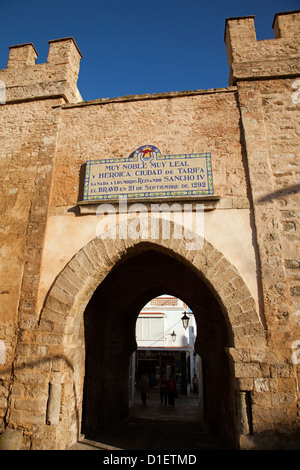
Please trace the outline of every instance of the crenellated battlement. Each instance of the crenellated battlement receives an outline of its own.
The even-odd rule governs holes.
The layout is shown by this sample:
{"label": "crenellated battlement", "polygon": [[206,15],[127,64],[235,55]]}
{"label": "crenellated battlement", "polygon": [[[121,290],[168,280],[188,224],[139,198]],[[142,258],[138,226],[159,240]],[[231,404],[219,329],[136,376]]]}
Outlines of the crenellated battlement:
{"label": "crenellated battlement", "polygon": [[82,55],[76,43],[72,37],[68,37],[49,41],[49,48],[47,62],[40,64],[35,64],[38,54],[33,44],[31,43],[22,44],[9,47],[9,55],[6,69],[0,70],[0,79],[5,83],[6,91],[6,102],[8,102],[57,96],[63,96],[67,102],[73,103],[83,101],[77,88],[77,84],[80,62]]}
{"label": "crenellated battlement", "polygon": [[239,80],[257,79],[278,76],[296,76],[300,74],[300,10],[276,14],[273,21],[274,39],[257,41],[254,18],[254,16],[239,17],[226,19],[225,32],[225,41],[230,69],[229,85],[233,85]]}

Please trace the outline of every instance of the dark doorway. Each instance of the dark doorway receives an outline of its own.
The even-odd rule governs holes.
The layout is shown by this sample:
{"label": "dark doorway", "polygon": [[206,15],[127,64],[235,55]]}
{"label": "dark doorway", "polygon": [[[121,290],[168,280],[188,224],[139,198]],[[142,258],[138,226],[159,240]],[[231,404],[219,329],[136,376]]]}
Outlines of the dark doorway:
{"label": "dark doorway", "polygon": [[120,260],[95,291],[85,311],[84,320],[86,354],[82,422],[82,433],[89,438],[96,438],[101,430],[115,425],[129,415],[128,394],[128,373],[131,354],[136,351],[135,328],[136,320],[141,309],[149,300],[166,292],[180,298],[190,306],[196,318],[198,333],[195,346],[196,352],[202,357],[204,368],[205,420],[208,432],[225,438],[229,445],[234,447],[236,442],[236,411],[232,369],[225,348],[231,345],[231,335],[221,308],[215,297],[198,272],[182,258],[174,257],[172,252],[163,252],[159,246],[148,243],[141,243]]}

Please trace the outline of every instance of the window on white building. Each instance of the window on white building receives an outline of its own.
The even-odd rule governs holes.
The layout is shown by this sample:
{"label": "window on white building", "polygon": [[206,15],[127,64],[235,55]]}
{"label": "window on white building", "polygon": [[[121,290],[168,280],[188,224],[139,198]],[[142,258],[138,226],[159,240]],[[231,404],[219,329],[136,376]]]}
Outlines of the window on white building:
{"label": "window on white building", "polygon": [[164,319],[163,315],[159,316],[157,315],[153,316],[147,315],[140,315],[137,320],[136,325],[136,336],[138,341],[158,341],[163,339],[164,333]]}

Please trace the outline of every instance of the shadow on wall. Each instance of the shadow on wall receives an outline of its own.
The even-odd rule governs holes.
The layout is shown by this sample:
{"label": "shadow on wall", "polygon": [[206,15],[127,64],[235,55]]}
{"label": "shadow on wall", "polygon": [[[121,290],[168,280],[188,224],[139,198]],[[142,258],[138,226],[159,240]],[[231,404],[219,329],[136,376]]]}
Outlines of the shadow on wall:
{"label": "shadow on wall", "polygon": [[296,184],[287,187],[266,195],[258,200],[259,203],[263,203],[266,202],[286,196],[288,196],[292,194],[296,194],[300,189],[300,184]]}

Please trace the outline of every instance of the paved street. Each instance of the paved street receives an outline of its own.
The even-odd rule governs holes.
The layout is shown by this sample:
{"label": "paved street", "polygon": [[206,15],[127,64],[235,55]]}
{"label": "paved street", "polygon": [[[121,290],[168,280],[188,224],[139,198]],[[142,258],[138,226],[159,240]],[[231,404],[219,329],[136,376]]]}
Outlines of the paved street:
{"label": "paved street", "polygon": [[179,397],[176,401],[174,408],[160,404],[160,399],[157,392],[152,392],[148,400],[146,405],[142,405],[138,394],[135,403],[127,420],[104,431],[93,441],[84,440],[74,445],[71,450],[110,450],[114,449],[131,450],[206,450],[223,449],[222,444],[204,432],[199,421],[200,415],[197,398],[192,397]]}

